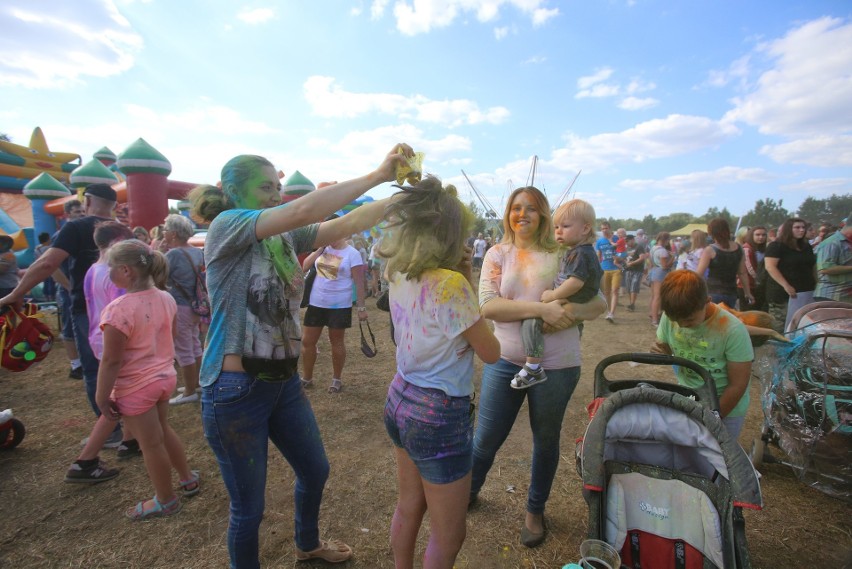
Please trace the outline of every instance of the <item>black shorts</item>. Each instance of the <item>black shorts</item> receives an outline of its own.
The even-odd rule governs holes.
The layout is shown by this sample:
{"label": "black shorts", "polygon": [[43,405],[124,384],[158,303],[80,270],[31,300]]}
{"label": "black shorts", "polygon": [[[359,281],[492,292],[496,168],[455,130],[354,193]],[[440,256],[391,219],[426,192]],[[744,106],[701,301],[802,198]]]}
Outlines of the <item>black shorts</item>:
{"label": "black shorts", "polygon": [[352,324],[352,309],[348,308],[334,309],[317,307],[309,304],[305,313],[303,325],[309,327],[322,327],[326,326],[331,329],[344,329],[351,328]]}

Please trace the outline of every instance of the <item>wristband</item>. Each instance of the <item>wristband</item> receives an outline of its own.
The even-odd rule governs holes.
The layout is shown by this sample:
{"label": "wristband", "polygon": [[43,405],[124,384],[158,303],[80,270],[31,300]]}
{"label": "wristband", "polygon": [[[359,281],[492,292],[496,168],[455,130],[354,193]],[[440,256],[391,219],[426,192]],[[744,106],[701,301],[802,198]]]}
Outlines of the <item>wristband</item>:
{"label": "wristband", "polygon": [[362,306],[363,307],[357,307],[357,311],[360,312],[366,312],[367,310],[367,308]]}

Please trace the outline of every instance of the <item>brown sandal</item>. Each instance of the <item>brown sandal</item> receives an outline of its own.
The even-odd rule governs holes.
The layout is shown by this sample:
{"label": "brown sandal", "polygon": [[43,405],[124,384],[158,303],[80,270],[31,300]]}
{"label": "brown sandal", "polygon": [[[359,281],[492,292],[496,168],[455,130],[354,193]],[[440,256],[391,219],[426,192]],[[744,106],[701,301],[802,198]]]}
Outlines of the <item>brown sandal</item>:
{"label": "brown sandal", "polygon": [[316,559],[320,559],[328,563],[340,563],[346,561],[351,558],[353,553],[351,547],[339,540],[320,540],[319,547],[311,551],[303,551],[296,547],[295,557],[299,561],[306,561]]}

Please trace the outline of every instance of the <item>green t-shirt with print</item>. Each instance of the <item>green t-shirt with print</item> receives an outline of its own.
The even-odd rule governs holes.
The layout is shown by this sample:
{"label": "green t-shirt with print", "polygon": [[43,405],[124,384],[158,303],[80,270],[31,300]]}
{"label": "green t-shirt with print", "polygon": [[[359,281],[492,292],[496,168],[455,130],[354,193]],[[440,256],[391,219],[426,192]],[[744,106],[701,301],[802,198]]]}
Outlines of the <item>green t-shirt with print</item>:
{"label": "green t-shirt with print", "polygon": [[[657,338],[671,347],[673,355],[693,361],[708,371],[715,381],[718,395],[728,386],[727,362],[751,362],[754,358],[754,353],[748,332],[743,324],[735,316],[713,304],[715,310],[712,315],[699,326],[691,328],[682,328],[663,314],[657,331]],[[692,388],[700,387],[704,381],[694,371],[680,366],[677,375],[679,384]],[[750,400],[749,389],[747,388],[743,396],[728,416],[733,417],[745,416]]]}

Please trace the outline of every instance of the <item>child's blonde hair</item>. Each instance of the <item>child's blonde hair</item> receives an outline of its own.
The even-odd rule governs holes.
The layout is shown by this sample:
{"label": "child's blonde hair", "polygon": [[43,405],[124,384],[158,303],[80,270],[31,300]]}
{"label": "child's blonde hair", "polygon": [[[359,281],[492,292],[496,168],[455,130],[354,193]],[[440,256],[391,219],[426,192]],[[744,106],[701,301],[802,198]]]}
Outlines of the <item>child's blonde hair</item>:
{"label": "child's blonde hair", "polygon": [[158,251],[152,249],[142,241],[135,239],[129,239],[117,243],[108,248],[107,259],[110,266],[125,265],[134,269],[138,276],[137,283],[142,283],[150,277],[156,287],[162,290],[166,290],[166,283],[168,276],[168,264],[164,255]]}
{"label": "child's blonde hair", "polygon": [[580,199],[572,199],[560,205],[553,214],[553,221],[557,224],[564,218],[576,219],[589,226],[589,230],[588,235],[577,245],[590,244],[594,244],[597,236],[594,230],[596,215],[594,208],[590,203]]}

